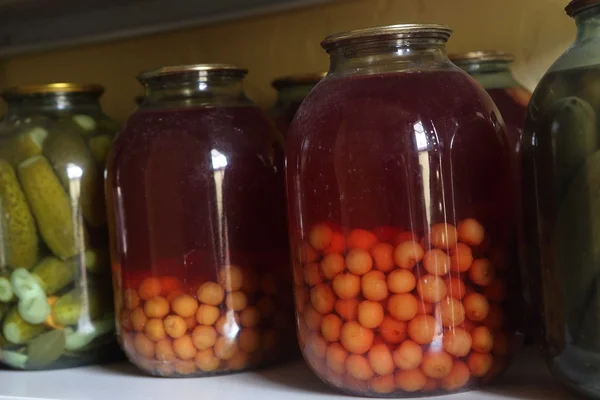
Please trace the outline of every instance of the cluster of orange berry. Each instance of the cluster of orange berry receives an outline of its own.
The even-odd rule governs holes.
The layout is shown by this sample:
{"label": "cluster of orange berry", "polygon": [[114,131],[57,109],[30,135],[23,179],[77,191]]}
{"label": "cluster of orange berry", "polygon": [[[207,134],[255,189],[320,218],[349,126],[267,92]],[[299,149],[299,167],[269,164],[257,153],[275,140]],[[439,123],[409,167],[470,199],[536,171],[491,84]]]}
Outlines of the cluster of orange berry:
{"label": "cluster of orange berry", "polygon": [[280,348],[286,339],[285,334],[293,324],[293,319],[288,310],[283,310],[278,297],[280,290],[277,279],[271,274],[261,275],[232,265],[220,268],[217,281],[205,281],[197,287],[185,288],[179,279],[172,277],[147,277],[134,288],[127,288],[122,292],[119,317],[120,339],[125,352],[134,364],[153,374],[164,376],[197,374],[202,375],[230,371],[237,371],[256,366],[266,359],[280,358]]}
{"label": "cluster of orange berry", "polygon": [[295,267],[296,299],[300,345],[309,364],[328,383],[359,394],[374,393],[453,391],[469,386],[471,380],[489,378],[500,373],[509,354],[512,339],[502,306],[506,296],[506,281],[502,276],[505,265],[493,265],[489,258],[490,242],[481,223],[471,218],[460,221],[456,226],[445,223],[433,224],[422,238],[414,232],[387,227],[373,230],[353,229],[346,234],[329,222],[312,226],[305,241],[299,246],[298,263]]}

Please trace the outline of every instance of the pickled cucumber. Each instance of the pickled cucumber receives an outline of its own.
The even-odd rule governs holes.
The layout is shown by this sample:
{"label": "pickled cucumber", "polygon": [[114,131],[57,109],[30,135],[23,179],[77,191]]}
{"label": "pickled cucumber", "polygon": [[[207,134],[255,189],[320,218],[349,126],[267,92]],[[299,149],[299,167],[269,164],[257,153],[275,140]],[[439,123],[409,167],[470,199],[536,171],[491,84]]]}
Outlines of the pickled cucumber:
{"label": "pickled cucumber", "polygon": [[90,320],[96,319],[102,315],[104,311],[104,306],[106,301],[99,291],[94,289],[83,290],[75,289],[59,298],[52,308],[52,317],[56,323],[64,326],[77,324],[81,317],[88,313]]}
{"label": "pickled cucumber", "polygon": [[100,274],[106,273],[110,273],[110,264],[108,255],[106,250],[100,249],[88,249],[85,253],[85,261],[87,270],[93,273]]}
{"label": "pickled cucumber", "polygon": [[76,267],[73,263],[73,261],[63,261],[55,257],[45,257],[32,271],[33,275],[44,290],[47,295],[51,295],[61,290],[73,281]]}
{"label": "pickled cucumber", "polygon": [[0,360],[5,364],[13,368],[21,369],[25,369],[28,359],[27,355],[14,351],[2,350],[0,353]]}
{"label": "pickled cucumber", "polygon": [[[10,281],[5,277],[0,277],[0,302],[7,303],[13,301],[15,297],[12,288]],[[1,314],[0,317],[1,319]]]}
{"label": "pickled cucumber", "polygon": [[105,135],[101,135],[99,136],[95,136],[88,139],[88,146],[97,164],[103,168],[105,166],[109,151],[112,144],[112,137]]}
{"label": "pickled cucumber", "polygon": [[83,114],[77,114],[72,117],[72,118],[75,123],[87,134],[91,133],[95,131],[97,126],[96,121],[91,117],[87,115]]}
{"label": "pickled cucumber", "polygon": [[114,327],[114,319],[106,319],[108,320],[96,321],[92,321],[90,326],[85,329],[81,329],[76,331],[71,328],[65,328],[66,344],[65,348],[70,351],[76,351],[81,349],[91,343],[96,338],[113,331]]}
{"label": "pickled cucumber", "polygon": [[29,297],[24,299],[20,299],[18,303],[18,311],[21,317],[30,324],[41,324],[47,319],[51,312],[51,309],[47,297],[43,294],[38,294],[40,295]]}
{"label": "pickled cucumber", "polygon": [[34,220],[24,194],[21,189],[14,171],[7,161],[0,159],[0,209],[1,215],[0,224],[0,267],[8,266],[12,268],[22,267],[29,269],[34,265],[37,259],[38,245],[38,239]]}
{"label": "pickled cucumber", "polygon": [[42,324],[36,324],[38,325],[31,324],[26,321],[19,315],[17,307],[13,307],[9,312],[7,316],[5,317],[3,325],[3,335],[8,342],[15,344],[24,344],[26,343],[40,334],[45,331],[46,327]]}
{"label": "pickled cucumber", "polygon": [[42,149],[45,141],[48,136],[48,131],[42,127],[36,126],[23,131],[16,129],[12,137],[0,140],[0,158],[4,159],[9,162],[12,166],[16,166],[23,161],[31,157],[42,154]]}
{"label": "pickled cucumber", "polygon": [[23,268],[18,269],[14,270],[11,276],[11,282],[12,288],[16,296],[19,300],[23,300],[34,297],[38,297],[44,295],[44,291],[41,286],[33,275]]}
{"label": "pickled cucumber", "polygon": [[84,232],[84,227],[73,214],[70,200],[65,192],[47,159],[42,156],[37,156],[27,160],[19,165],[19,176],[26,197],[30,205],[38,225],[40,233],[46,244],[55,255],[62,259],[67,259],[78,253],[80,248],[83,247],[84,237],[80,232]]}
{"label": "pickled cucumber", "polygon": [[[66,125],[63,130],[54,132],[46,141],[44,147],[44,153],[66,190],[72,197],[79,195],[79,202],[84,219],[91,227],[101,227],[105,225],[106,220],[104,200],[103,181],[102,177],[94,158],[90,152],[83,138],[75,133]],[[71,187],[72,183],[79,181],[79,194],[75,193]]]}

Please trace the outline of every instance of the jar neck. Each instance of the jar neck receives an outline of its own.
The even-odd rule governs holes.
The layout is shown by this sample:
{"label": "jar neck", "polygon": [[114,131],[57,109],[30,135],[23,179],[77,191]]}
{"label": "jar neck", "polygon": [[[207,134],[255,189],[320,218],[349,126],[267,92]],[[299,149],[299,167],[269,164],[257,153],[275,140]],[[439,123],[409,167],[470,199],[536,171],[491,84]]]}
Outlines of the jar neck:
{"label": "jar neck", "polygon": [[577,27],[577,34],[576,41],[584,41],[590,39],[596,39],[600,38],[600,4],[597,5],[581,12],[575,16],[575,20]]}
{"label": "jar neck", "polygon": [[101,109],[99,95],[84,94],[78,93],[76,94],[70,93],[68,94],[36,95],[17,97],[13,97],[5,99],[7,106],[7,114],[12,115],[17,114],[21,115],[44,114],[51,114],[64,112],[72,114],[83,113],[87,113]]}
{"label": "jar neck", "polygon": [[499,88],[506,88],[519,86],[509,67],[511,63],[510,61],[487,61],[485,62],[464,64],[456,63],[459,67],[468,73],[486,89]]}
{"label": "jar neck", "polygon": [[432,39],[414,38],[416,39],[389,40],[367,43],[348,44],[330,50],[330,72],[334,75],[359,75],[417,69],[434,69],[447,67],[450,63],[446,51],[445,40],[437,39]]}
{"label": "jar neck", "polygon": [[142,82],[145,87],[145,97],[142,107],[147,108],[179,107],[196,106],[227,105],[252,105],[251,101],[245,95],[242,78],[227,76],[208,76],[201,79],[187,79],[184,77],[161,77],[147,80]]}

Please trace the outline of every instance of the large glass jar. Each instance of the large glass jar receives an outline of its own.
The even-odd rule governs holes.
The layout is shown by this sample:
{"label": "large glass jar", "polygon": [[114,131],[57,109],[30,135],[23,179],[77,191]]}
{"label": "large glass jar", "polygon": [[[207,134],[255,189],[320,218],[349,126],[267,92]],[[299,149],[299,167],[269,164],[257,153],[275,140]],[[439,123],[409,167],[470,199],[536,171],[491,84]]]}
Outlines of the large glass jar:
{"label": "large glass jar", "polygon": [[2,321],[0,333],[0,361],[8,366],[25,369],[46,369],[88,364],[115,359],[121,355],[114,337],[114,317],[103,184],[103,173],[105,161],[115,133],[114,124],[100,109],[99,99],[104,89],[101,85],[55,84],[16,87],[4,90],[1,95],[7,104],[7,114],[0,124],[0,315]]}
{"label": "large glass jar", "polygon": [[148,373],[161,376],[199,376],[240,371],[281,360],[292,352],[295,344],[292,285],[286,225],[282,138],[264,112],[245,96],[241,82],[247,71],[231,65],[204,64],[163,68],[141,74],[140,81],[147,87],[145,100],[117,137],[107,170],[107,194],[112,223],[111,248],[120,341],[129,359]]}
{"label": "large glass jar", "polygon": [[286,134],[293,119],[300,105],[311,90],[325,75],[324,73],[314,73],[312,74],[304,74],[279,77],[272,82],[272,86],[277,90],[277,100],[269,112],[276,124],[278,128],[282,133]]}
{"label": "large glass jar", "polygon": [[448,60],[444,46],[452,31],[440,25],[399,25],[358,30],[329,36],[322,44],[331,57],[331,72],[312,91],[301,106],[292,125],[287,145],[287,179],[299,342],[308,363],[325,382],[353,395],[407,397],[459,391],[479,386],[497,376],[509,363],[514,345],[514,319],[507,306],[514,295],[508,273],[514,256],[514,212],[510,168],[510,154],[505,128],[491,99],[471,78]]}
{"label": "large glass jar", "polygon": [[575,0],[567,6],[567,13],[574,18],[578,28],[577,40],[549,69],[534,92],[529,108],[522,141],[524,209],[527,244],[526,251],[528,272],[534,298],[533,306],[539,313],[543,329],[541,333],[545,356],[553,374],[580,391],[600,398],[600,251],[600,127],[597,122],[600,108],[600,0]]}

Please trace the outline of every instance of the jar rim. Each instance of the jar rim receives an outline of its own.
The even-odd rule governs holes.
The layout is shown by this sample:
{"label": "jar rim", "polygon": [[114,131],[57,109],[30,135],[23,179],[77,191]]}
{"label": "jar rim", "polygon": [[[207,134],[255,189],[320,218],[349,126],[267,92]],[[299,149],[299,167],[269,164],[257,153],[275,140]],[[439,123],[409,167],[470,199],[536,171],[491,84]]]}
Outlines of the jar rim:
{"label": "jar rim", "polygon": [[309,73],[289,75],[278,77],[273,80],[271,84],[273,87],[277,89],[290,86],[299,85],[315,84],[324,78],[327,74],[326,72],[322,72],[318,73]]}
{"label": "jar rim", "polygon": [[583,11],[588,9],[592,7],[600,5],[600,0],[571,0],[565,8],[566,13],[571,17],[575,17],[575,16]]}
{"label": "jar rim", "polygon": [[439,24],[398,24],[394,25],[381,26],[357,29],[329,35],[321,42],[321,46],[328,51],[346,44],[371,42],[389,39],[399,39],[399,40],[416,38],[425,39],[438,39],[446,42],[453,32],[448,26]]}
{"label": "jar rim", "polygon": [[85,94],[100,95],[104,93],[105,89],[103,85],[97,84],[88,84],[68,82],[57,82],[59,83],[36,84],[13,86],[0,91],[0,95],[4,98],[16,98],[26,96],[50,95],[84,93]]}
{"label": "jar rim", "polygon": [[181,75],[189,73],[197,73],[202,76],[215,75],[226,75],[240,77],[244,77],[248,72],[248,70],[233,64],[204,63],[206,64],[197,64],[177,65],[165,66],[155,69],[144,71],[138,74],[138,80],[143,81],[150,79],[170,76]]}
{"label": "jar rim", "polygon": [[482,62],[505,62],[510,63],[514,61],[514,56],[510,53],[501,51],[493,50],[479,50],[477,51],[473,51],[461,53],[453,53],[449,55],[449,59],[454,63],[467,64],[474,64]]}

